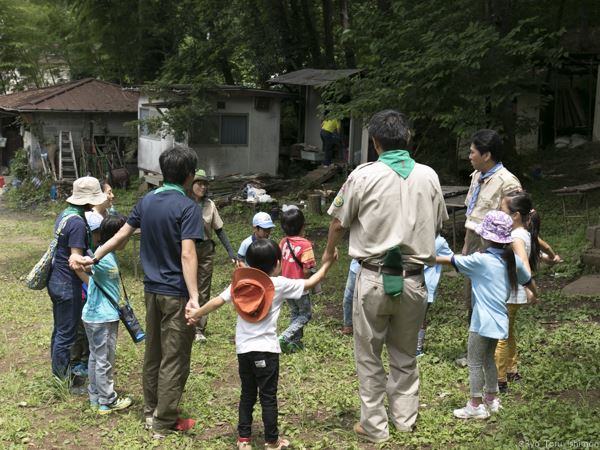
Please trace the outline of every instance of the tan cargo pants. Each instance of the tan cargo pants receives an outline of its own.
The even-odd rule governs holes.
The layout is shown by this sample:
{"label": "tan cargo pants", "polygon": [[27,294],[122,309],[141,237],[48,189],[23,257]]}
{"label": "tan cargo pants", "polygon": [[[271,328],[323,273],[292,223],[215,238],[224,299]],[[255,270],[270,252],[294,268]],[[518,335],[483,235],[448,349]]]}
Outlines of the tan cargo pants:
{"label": "tan cargo pants", "polygon": [[[389,412],[393,423],[399,431],[411,431],[417,417],[419,401],[419,373],[415,355],[418,331],[423,321],[427,303],[427,292],[422,274],[405,278],[403,293],[398,297],[392,297],[384,293],[382,276],[377,272],[362,268],[357,276],[357,285],[354,293],[353,306],[354,347],[361,405],[360,423],[367,434],[378,439],[389,438],[388,417],[384,404],[386,393],[389,404]],[[389,359],[389,376],[385,372],[381,356],[384,342],[387,348]]]}
{"label": "tan cargo pants", "polygon": [[[213,265],[215,250],[215,246],[214,241],[210,240],[200,242],[196,246],[198,263],[197,278],[197,284],[199,292],[199,305],[202,306],[210,300],[211,296],[211,288],[213,269]],[[196,330],[203,334],[205,333],[208,319],[208,316],[202,316],[199,320],[196,326]]]}

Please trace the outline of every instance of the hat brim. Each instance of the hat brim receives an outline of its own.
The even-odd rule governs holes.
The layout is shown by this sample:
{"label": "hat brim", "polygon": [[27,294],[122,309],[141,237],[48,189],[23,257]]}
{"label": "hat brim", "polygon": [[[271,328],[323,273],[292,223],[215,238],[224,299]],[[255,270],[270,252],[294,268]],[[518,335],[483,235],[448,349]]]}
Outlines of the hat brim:
{"label": "hat brim", "polygon": [[96,194],[82,195],[72,195],[66,199],[66,203],[67,202],[74,205],[81,206],[89,204],[95,206],[99,205],[103,203],[108,199],[105,193],[101,192]]}
{"label": "hat brim", "polygon": [[208,182],[210,181],[208,177],[204,176],[195,176],[193,182],[201,181],[209,183]]}
{"label": "hat brim", "polygon": [[[235,269],[233,274],[231,286],[233,305],[241,318],[248,322],[258,322],[264,319],[270,311],[275,291],[273,283],[270,277],[262,271],[258,269],[247,267]],[[264,304],[259,314],[253,316],[241,310],[233,294],[235,285],[236,286],[240,281],[249,279],[253,280],[261,284],[264,289]]]}
{"label": "hat brim", "polygon": [[270,229],[275,228],[275,225],[271,222],[269,223],[263,223],[255,225],[256,226],[265,229]]}
{"label": "hat brim", "polygon": [[483,228],[481,224],[476,226],[475,232],[483,238],[490,241],[497,243],[504,244],[512,243],[513,241],[512,236],[502,237],[494,233],[489,232]]}

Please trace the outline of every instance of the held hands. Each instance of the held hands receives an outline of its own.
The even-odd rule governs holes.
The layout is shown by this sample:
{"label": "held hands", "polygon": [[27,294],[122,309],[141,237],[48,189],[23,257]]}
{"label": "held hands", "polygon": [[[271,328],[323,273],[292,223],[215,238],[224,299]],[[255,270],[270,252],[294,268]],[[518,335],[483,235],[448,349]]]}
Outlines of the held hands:
{"label": "held hands", "polygon": [[334,262],[338,260],[339,254],[336,246],[333,251],[333,252],[329,251],[326,249],[323,254],[322,259],[322,265],[325,266],[330,267]]}
{"label": "held hands", "polygon": [[93,265],[93,261],[92,257],[75,254],[71,254],[69,258],[69,266],[72,270],[77,271],[83,271],[90,272]]}
{"label": "held hands", "polygon": [[199,320],[201,316],[197,314],[200,308],[196,303],[196,306],[190,305],[189,301],[185,309],[185,316],[187,323],[187,325],[191,326],[195,326]]}

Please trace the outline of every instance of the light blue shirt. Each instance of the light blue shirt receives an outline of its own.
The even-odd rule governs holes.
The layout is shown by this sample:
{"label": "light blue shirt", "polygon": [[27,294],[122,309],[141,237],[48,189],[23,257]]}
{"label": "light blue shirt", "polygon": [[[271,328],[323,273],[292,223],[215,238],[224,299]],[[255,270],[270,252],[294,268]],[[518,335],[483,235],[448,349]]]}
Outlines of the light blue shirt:
{"label": "light blue shirt", "polygon": [[[469,331],[477,333],[481,336],[496,339],[506,339],[508,335],[508,325],[507,302],[511,292],[506,264],[502,258],[503,249],[489,248],[485,252],[472,254],[467,256],[456,255],[452,257],[452,263],[457,270],[470,278],[472,285],[472,304],[473,312]],[[531,279],[530,274],[524,266],[519,257],[515,256],[518,283],[522,285],[528,284]]]}
{"label": "light blue shirt", "polygon": [[243,241],[242,242],[240,246],[238,251],[238,255],[239,257],[244,259],[245,262],[245,260],[248,247],[252,244],[256,238],[255,239],[254,234],[252,234]]}
{"label": "light blue shirt", "polygon": [[116,309],[112,305],[97,285],[100,285],[111,297],[114,301],[119,302],[121,297],[121,285],[117,261],[114,253],[107,253],[102,259],[94,268],[89,282],[87,300],[82,312],[82,321],[90,323],[99,323],[110,322],[119,320],[119,315]]}
{"label": "light blue shirt", "polygon": [[[442,267],[439,263],[433,266],[425,266],[424,271],[424,277],[428,293],[428,303],[433,303],[437,295],[437,290],[441,277],[442,271]],[[438,235],[435,240],[435,246],[436,256],[453,256],[453,253],[448,244],[445,238],[440,235]]]}

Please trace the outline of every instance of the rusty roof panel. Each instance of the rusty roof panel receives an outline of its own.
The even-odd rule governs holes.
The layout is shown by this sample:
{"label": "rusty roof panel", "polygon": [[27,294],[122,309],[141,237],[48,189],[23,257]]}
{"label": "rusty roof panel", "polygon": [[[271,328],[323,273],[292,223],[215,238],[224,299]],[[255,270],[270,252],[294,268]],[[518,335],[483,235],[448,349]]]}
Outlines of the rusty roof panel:
{"label": "rusty roof panel", "polygon": [[0,109],[19,111],[46,111],[50,112],[57,111],[100,112],[136,112],[139,93],[131,91],[124,91],[119,85],[90,78],[67,83],[0,96]]}
{"label": "rusty roof panel", "polygon": [[323,87],[330,83],[339,79],[349,77],[362,71],[362,69],[341,69],[337,70],[317,69],[308,69],[308,68],[284,74],[280,76],[268,80],[268,83],[277,84],[299,85]]}

